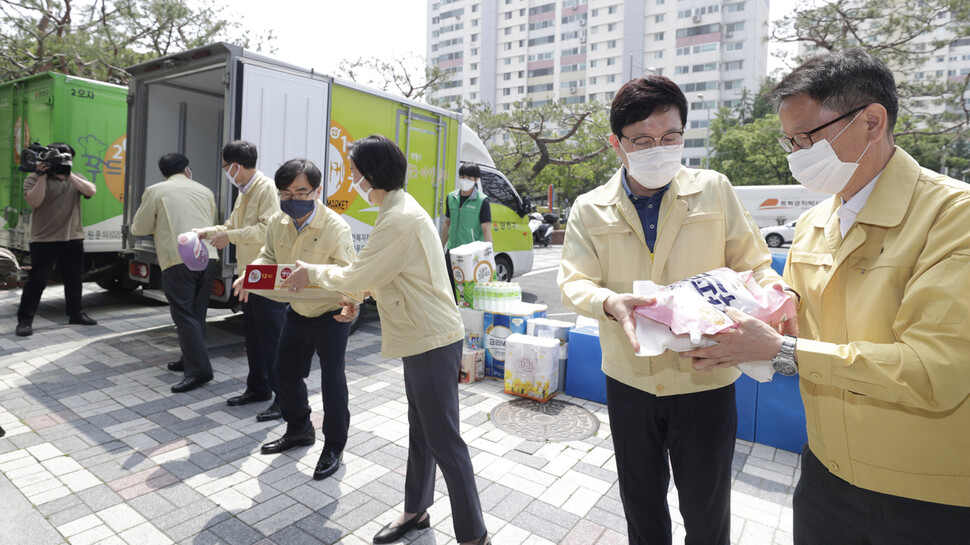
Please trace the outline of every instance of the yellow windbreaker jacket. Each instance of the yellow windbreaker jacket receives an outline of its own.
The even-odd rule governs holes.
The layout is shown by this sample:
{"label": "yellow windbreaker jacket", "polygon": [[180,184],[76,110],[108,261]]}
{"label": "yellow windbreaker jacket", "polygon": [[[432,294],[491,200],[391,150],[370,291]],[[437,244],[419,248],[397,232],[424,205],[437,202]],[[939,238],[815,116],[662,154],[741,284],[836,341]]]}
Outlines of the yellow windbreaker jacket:
{"label": "yellow windbreaker jacket", "polygon": [[[355,257],[350,228],[342,217],[320,202],[316,200],[316,212],[308,225],[298,234],[291,217],[282,211],[277,213],[270,221],[267,227],[265,244],[253,264],[294,264],[297,259],[310,264],[330,264],[345,266],[353,262]],[[288,301],[292,309],[302,316],[312,318],[340,308],[339,302],[344,298],[336,292],[325,292],[318,298]]]}
{"label": "yellow windbreaker jacket", "polygon": [[[178,252],[177,236],[194,228],[201,228],[218,220],[213,192],[201,184],[181,174],[177,174],[170,177],[165,181],[149,186],[143,195],[141,203],[133,218],[130,230],[133,235],[142,236],[153,235],[160,268],[164,270],[183,262]],[[218,252],[212,247],[206,244],[211,259],[218,259]]]}
{"label": "yellow windbreaker jacket", "polygon": [[823,202],[805,214],[797,226],[785,273],[787,282],[802,296],[797,354],[811,450],[833,474],[857,486],[879,492],[938,503],[970,506],[970,261],[970,190],[967,185],[922,168],[898,147],[843,241],[836,212],[842,201],[836,197]]}
{"label": "yellow windbreaker jacket", "polygon": [[237,275],[258,256],[265,241],[266,226],[272,217],[280,211],[278,194],[274,181],[257,170],[245,193],[238,194],[229,218],[224,224],[206,228],[206,235],[209,240],[217,233],[226,232],[231,243],[236,244]]}
{"label": "yellow windbreaker jacket", "polygon": [[649,280],[664,285],[720,267],[727,267],[740,272],[752,270],[759,285],[767,285],[781,279],[770,267],[770,253],[754,221],[740,201],[726,177],[714,171],[680,168],[661,202],[659,230],[653,255],[649,252],[637,212],[622,186],[619,170],[606,184],[576,198],[567,226],[558,280],[564,304],[582,315],[599,319],[604,373],[621,382],[656,395],[674,395],[715,389],[733,383],[741,373],[734,368],[699,373],[693,369],[691,361],[670,350],[656,357],[637,357],[618,323],[607,319],[602,304],[611,294],[631,292],[634,280]]}
{"label": "yellow windbreaker jacket", "polygon": [[414,198],[402,190],[388,192],[381,205],[374,228],[366,244],[351,265],[343,267],[328,265],[311,267],[310,280],[325,289],[353,293],[371,291],[376,299],[381,320],[383,357],[394,358],[415,355],[459,341],[464,338],[464,330],[448,278],[440,239],[430,217]]}

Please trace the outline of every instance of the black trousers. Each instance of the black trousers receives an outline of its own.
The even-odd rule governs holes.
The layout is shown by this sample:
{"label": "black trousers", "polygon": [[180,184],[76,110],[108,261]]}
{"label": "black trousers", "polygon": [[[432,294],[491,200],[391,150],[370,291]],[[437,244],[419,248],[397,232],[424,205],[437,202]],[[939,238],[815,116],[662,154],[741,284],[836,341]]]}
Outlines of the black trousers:
{"label": "black trousers", "polygon": [[309,375],[314,351],[319,355],[321,370],[321,381],[324,416],[322,429],[325,440],[324,449],[335,451],[342,451],[347,441],[350,419],[348,390],[345,372],[345,352],[351,324],[339,322],[333,318],[341,311],[328,312],[313,318],[304,317],[291,309],[287,308],[280,338],[274,370],[277,399],[287,427],[287,433],[307,433],[314,430],[309,416],[311,412],[305,380]]}
{"label": "black trousers", "polygon": [[172,266],[162,272],[162,280],[163,290],[169,302],[171,316],[176,326],[182,355],[181,360],[184,366],[184,376],[193,377],[211,374],[212,370],[205,340],[206,316],[213,282],[218,262],[214,260],[210,260],[206,269],[202,271],[192,271],[182,263]]}
{"label": "black trousers", "polygon": [[678,492],[680,508],[686,531],[685,545],[728,545],[730,541],[730,515],[731,471],[737,423],[734,385],[697,393],[659,397],[607,377],[607,399],[621,498],[628,526],[629,544],[634,545],[669,545],[673,539],[667,497],[671,468]]}
{"label": "black trousers", "polygon": [[248,302],[242,304],[245,333],[245,341],[249,371],[247,378],[247,391],[265,394],[276,391],[273,374],[273,366],[276,356],[278,343],[287,307],[286,303],[274,301],[256,294],[249,294]]}
{"label": "black trousers", "polygon": [[970,508],[933,503],[875,492],[855,486],[830,473],[811,451],[806,443],[802,451],[801,475],[793,496],[793,532],[795,545],[825,545],[837,543],[841,545],[954,545],[970,543]]}
{"label": "black trousers", "polygon": [[467,446],[460,436],[457,376],[460,366],[462,340],[453,344],[403,358],[404,379],[408,404],[409,444],[405,486],[404,512],[419,513],[431,506],[435,490],[435,464],[441,469],[450,498],[456,539],[460,543],[481,538],[486,532],[473,468]]}
{"label": "black trousers", "polygon": [[28,279],[23,289],[20,305],[18,309],[18,322],[32,322],[52,270],[56,265],[62,278],[65,297],[66,312],[68,316],[75,316],[81,312],[82,286],[81,277],[84,258],[83,239],[54,242],[33,242],[29,244],[31,259],[31,268],[28,273]]}

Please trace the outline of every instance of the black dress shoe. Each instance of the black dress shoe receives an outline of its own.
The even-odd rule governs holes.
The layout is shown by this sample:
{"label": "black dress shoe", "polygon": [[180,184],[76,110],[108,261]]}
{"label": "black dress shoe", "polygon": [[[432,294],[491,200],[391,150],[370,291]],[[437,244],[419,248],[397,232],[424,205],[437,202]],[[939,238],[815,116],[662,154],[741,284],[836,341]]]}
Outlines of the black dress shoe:
{"label": "black dress shoe", "polygon": [[230,398],[226,401],[229,406],[239,406],[251,403],[272,400],[273,392],[261,393],[251,391],[247,389],[244,393],[238,396]]}
{"label": "black dress shoe", "polygon": [[174,372],[184,372],[184,365],[181,359],[177,361],[167,363],[167,369]]}
{"label": "black dress shoe", "polygon": [[81,312],[77,314],[72,316],[71,316],[69,320],[69,324],[78,325],[84,325],[86,326],[97,325],[97,321],[89,316],[85,312]]}
{"label": "black dress shoe", "polygon": [[426,511],[417,514],[413,517],[399,526],[391,527],[391,523],[384,526],[373,538],[373,543],[378,544],[383,544],[392,543],[399,540],[409,531],[413,529],[425,529],[430,527],[430,516],[426,516]]}
{"label": "black dress shoe", "polygon": [[314,444],[315,440],[315,432],[313,431],[303,434],[286,434],[279,439],[262,445],[261,450],[261,454],[272,454],[281,453],[300,446],[310,446]]}
{"label": "black dress shoe", "polygon": [[1,426],[0,429],[0,437],[2,437],[4,436],[6,432],[5,431]]}
{"label": "black dress shoe", "polygon": [[324,450],[321,455],[315,469],[313,476],[313,480],[322,480],[330,476],[336,472],[340,465],[342,458],[342,452],[337,452]]}
{"label": "black dress shoe", "polygon": [[171,387],[171,391],[175,393],[181,393],[190,391],[195,389],[212,380],[214,375],[208,374],[185,378],[180,382]]}
{"label": "black dress shoe", "polygon": [[278,420],[282,418],[282,414],[278,404],[274,402],[267,409],[260,413],[256,415],[256,420],[259,422],[265,422],[269,421]]}
{"label": "black dress shoe", "polygon": [[32,322],[19,322],[16,328],[15,332],[17,336],[31,336],[33,333],[32,326]]}

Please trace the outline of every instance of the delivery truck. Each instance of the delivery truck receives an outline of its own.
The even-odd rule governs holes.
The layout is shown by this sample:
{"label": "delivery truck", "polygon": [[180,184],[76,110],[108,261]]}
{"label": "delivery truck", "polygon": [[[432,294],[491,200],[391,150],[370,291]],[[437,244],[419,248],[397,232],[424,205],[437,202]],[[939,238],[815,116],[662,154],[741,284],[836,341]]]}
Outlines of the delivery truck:
{"label": "delivery truck", "polygon": [[[217,43],[129,67],[128,143],[123,231],[125,249],[130,255],[130,278],[145,284],[147,296],[161,298],[160,275],[151,237],[133,237],[126,231],[147,187],[163,180],[157,166],[158,157],[173,151],[189,157],[194,179],[214,191],[221,221],[229,216],[238,191],[222,177],[221,148],[234,138],[252,141],[258,148],[258,168],[271,177],[288,158],[308,158],[322,169],[326,205],[342,215],[351,227],[356,250],[364,247],[379,212],[354,191],[347,150],[352,141],[379,132],[395,141],[405,153],[409,164],[405,188],[418,201],[442,229],[446,195],[457,186],[457,171],[463,146],[461,114],[405,99],[305,69],[225,43]],[[532,247],[524,203],[504,175],[486,164],[483,168],[483,189],[491,196],[496,260],[502,260],[509,277],[532,270]],[[211,294],[216,301],[230,302],[231,281],[238,272],[232,245],[220,252],[220,269]],[[477,161],[491,160],[483,146],[472,143],[465,147]]]}
{"label": "delivery truck", "polygon": [[0,84],[0,175],[0,209],[3,213],[0,245],[13,251],[29,265],[29,239],[32,210],[24,200],[23,181],[29,173],[18,170],[21,151],[33,141],[45,146],[55,142],[65,142],[76,150],[73,170],[96,185],[97,192],[94,198],[81,200],[82,224],[86,237],[84,242],[85,258],[83,277],[84,281],[95,281],[107,289],[129,290],[135,287],[127,278],[127,262],[122,256],[122,220],[125,172],[127,91],[124,87],[53,72],[48,72]]}
{"label": "delivery truck", "polygon": [[735,190],[742,202],[751,214],[759,227],[771,227],[785,225],[797,219],[801,214],[830,197],[829,195],[812,191],[799,184],[793,185],[766,185],[734,186]]}

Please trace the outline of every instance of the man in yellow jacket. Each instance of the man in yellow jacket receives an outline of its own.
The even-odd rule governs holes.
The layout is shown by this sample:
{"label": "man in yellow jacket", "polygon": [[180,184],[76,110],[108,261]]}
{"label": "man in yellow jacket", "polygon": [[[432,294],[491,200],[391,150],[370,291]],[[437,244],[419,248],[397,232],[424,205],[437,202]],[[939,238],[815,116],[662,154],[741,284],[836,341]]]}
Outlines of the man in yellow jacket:
{"label": "man in yellow jacket", "polygon": [[[314,351],[319,356],[324,414],[323,424],[324,448],[314,472],[314,479],[321,480],[337,471],[348,435],[350,419],[348,390],[345,372],[345,352],[350,329],[349,319],[342,314],[342,296],[335,292],[323,292],[313,298],[292,299],[287,309],[273,370],[280,409],[287,426],[283,437],[263,445],[261,451],[265,454],[281,453],[297,446],[309,446],[315,442],[305,379],[309,373]],[[341,216],[324,205],[320,199],[322,174],[313,163],[304,159],[292,159],[283,164],[274,175],[282,211],[272,218],[267,228],[265,243],[253,264],[294,264],[298,262],[321,265],[347,266],[353,262],[355,255],[350,228]],[[241,276],[233,286],[243,301],[254,295],[240,290],[243,280]]]}
{"label": "man in yellow jacket", "polygon": [[664,285],[723,266],[739,271],[751,270],[761,286],[781,280],[770,267],[771,257],[756,225],[739,200],[726,177],[715,172],[682,168],[683,132],[687,116],[687,100],[678,86],[666,77],[652,76],[631,80],[619,90],[610,108],[611,142],[623,166],[607,183],[577,198],[567,226],[558,280],[564,303],[582,315],[599,319],[607,399],[622,501],[631,544],[670,544],[671,526],[666,497],[672,467],[689,544],[726,545],[730,542],[731,469],[737,424],[734,384],[740,373],[734,368],[705,373],[694,371],[689,360],[670,350],[656,357],[638,357],[633,308],[653,300],[630,294],[634,280],[649,280]]}
{"label": "man in yellow jacket", "polygon": [[[274,182],[256,168],[258,154],[255,144],[237,139],[225,145],[222,152],[222,168],[227,179],[239,192],[229,219],[224,224],[195,230],[202,239],[209,240],[213,246],[220,250],[231,243],[236,245],[237,273],[243,271],[258,255],[265,241],[266,226],[272,217],[280,211],[279,198]],[[272,370],[285,311],[285,304],[254,294],[242,305],[245,331],[246,348],[249,367],[246,390],[240,395],[227,400],[228,405],[235,406],[272,399],[275,391]],[[282,418],[278,405],[274,402],[269,408],[256,416],[260,422]]]}
{"label": "man in yellow jacket", "polygon": [[172,319],[176,326],[182,355],[179,360],[168,364],[169,370],[184,371],[184,379],[170,388],[177,393],[192,390],[211,380],[213,375],[205,341],[206,314],[217,265],[217,253],[207,246],[211,258],[205,270],[191,271],[179,257],[177,236],[199,226],[215,223],[218,219],[214,196],[211,190],[191,179],[191,171],[188,158],[180,153],[169,153],[159,158],[159,168],[166,180],[148,187],[142,197],[142,201],[133,218],[130,230],[133,235],[154,237],[158,260],[162,273],[163,290],[169,302]]}
{"label": "man in yellow jacket", "polygon": [[970,192],[967,185],[920,167],[913,158],[894,144],[893,131],[898,109],[897,91],[891,69],[858,48],[817,56],[790,73],[772,92],[784,134],[780,142],[790,153],[788,161],[794,177],[808,188],[835,195],[807,212],[798,223],[785,272],[786,280],[801,294],[800,339],[785,338],[740,313],[735,314],[742,324],[738,333],[716,336],[719,345],[695,352],[697,367],[726,367],[742,361],[774,358],[776,370],[799,374],[808,430],[808,445],[803,449],[801,476],[793,496],[795,544],[931,543],[935,545],[966,543],[970,532],[970,375],[966,362],[970,348]]}

